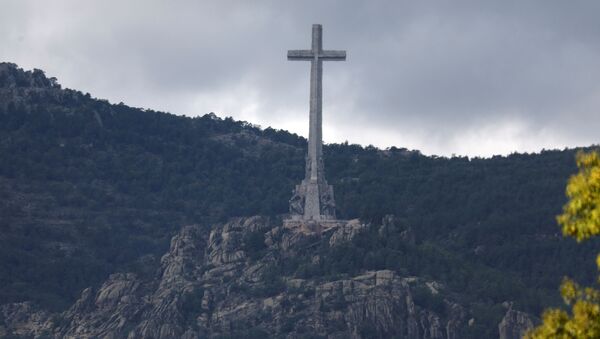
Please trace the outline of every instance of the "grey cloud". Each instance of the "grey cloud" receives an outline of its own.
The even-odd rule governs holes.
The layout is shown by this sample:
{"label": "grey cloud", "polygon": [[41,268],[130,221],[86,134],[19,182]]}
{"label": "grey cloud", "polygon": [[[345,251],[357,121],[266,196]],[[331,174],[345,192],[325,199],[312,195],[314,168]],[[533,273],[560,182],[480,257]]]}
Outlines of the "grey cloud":
{"label": "grey cloud", "polygon": [[403,1],[260,1],[174,1],[65,1],[43,2],[8,0],[0,16],[0,58],[28,68],[42,68],[64,84],[113,101],[170,111],[177,114],[198,115],[211,111],[305,134],[304,115],[308,105],[308,63],[285,61],[286,49],[309,48],[311,23],[324,24],[324,48],[348,50],[347,63],[326,62],[324,79],[325,121],[332,137],[325,140],[370,143],[384,147],[394,145],[422,149],[425,153],[487,155],[498,152],[527,151],[598,143],[600,94],[600,23],[597,19],[600,3],[589,1],[510,1],[492,2],[470,1],[425,2]]}

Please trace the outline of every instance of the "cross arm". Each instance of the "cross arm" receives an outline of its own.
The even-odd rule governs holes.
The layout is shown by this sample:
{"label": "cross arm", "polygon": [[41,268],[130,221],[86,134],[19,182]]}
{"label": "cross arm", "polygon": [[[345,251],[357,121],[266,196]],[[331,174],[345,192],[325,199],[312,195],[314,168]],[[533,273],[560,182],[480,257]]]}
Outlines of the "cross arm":
{"label": "cross arm", "polygon": [[288,60],[310,60],[314,58],[314,54],[313,54],[312,50],[288,50],[288,52],[287,56]]}
{"label": "cross arm", "polygon": [[346,51],[340,50],[322,50],[319,56],[320,59],[334,61],[342,61],[346,60]]}

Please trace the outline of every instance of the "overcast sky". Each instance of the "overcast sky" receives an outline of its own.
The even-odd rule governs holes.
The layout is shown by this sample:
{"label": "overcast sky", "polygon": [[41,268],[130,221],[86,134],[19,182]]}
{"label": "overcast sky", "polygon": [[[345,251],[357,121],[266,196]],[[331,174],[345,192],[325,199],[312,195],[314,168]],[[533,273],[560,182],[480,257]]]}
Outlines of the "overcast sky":
{"label": "overcast sky", "polygon": [[26,69],[41,68],[64,85],[114,102],[190,116],[202,115],[211,112],[261,125],[288,130],[306,136],[308,131],[309,63],[286,61],[287,49],[309,49],[312,23],[323,23],[323,48],[347,50],[347,62],[324,62],[324,141],[415,148],[426,154],[484,156],[588,145],[600,143],[600,1],[292,1],[42,1],[2,0],[0,15],[0,61],[13,62]]}

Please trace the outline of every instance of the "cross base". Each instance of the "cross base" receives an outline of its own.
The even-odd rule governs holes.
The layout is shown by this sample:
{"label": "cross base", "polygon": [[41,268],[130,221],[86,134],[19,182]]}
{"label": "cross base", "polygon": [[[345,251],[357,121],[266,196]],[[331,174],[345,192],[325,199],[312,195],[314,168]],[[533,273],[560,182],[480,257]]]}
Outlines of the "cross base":
{"label": "cross base", "polygon": [[336,220],[335,209],[335,203],[333,193],[333,187],[323,179],[315,181],[308,179],[304,179],[300,185],[297,185],[290,200],[290,214],[292,220],[314,221],[331,220]]}
{"label": "cross base", "polygon": [[293,215],[291,219],[284,219],[283,224],[284,228],[290,229],[294,231],[306,234],[316,234],[320,235],[338,227],[343,226],[349,222],[346,220],[338,220],[334,219],[326,220],[303,220],[293,219]]}

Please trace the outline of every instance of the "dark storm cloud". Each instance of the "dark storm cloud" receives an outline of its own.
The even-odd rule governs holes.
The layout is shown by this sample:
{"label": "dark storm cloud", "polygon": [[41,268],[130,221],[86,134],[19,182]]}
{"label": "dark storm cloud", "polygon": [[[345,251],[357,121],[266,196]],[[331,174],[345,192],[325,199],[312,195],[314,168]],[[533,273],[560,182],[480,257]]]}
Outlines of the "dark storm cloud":
{"label": "dark storm cloud", "polygon": [[596,17],[600,9],[598,2],[558,1],[439,1],[435,2],[363,1],[219,1],[209,2],[187,1],[64,1],[40,2],[7,1],[0,15],[0,58],[28,68],[42,68],[64,84],[113,101],[196,116],[211,111],[260,124],[286,128],[305,135],[308,103],[308,63],[285,61],[286,49],[309,48],[311,23],[324,24],[324,48],[348,50],[348,62],[325,64],[324,89],[325,139],[421,149],[426,153],[483,155],[598,143],[597,127],[600,123],[600,22]]}

